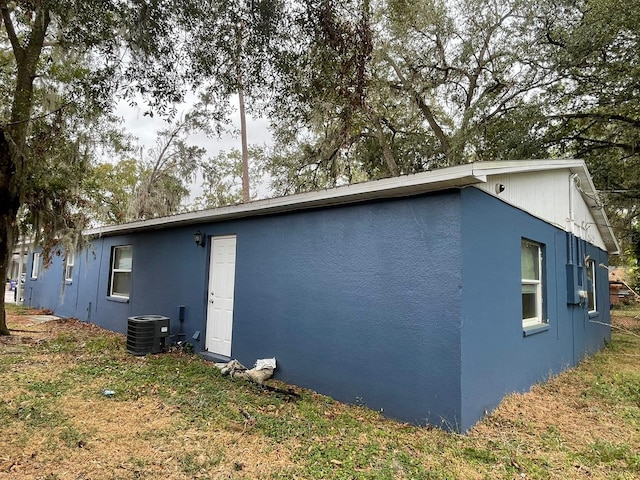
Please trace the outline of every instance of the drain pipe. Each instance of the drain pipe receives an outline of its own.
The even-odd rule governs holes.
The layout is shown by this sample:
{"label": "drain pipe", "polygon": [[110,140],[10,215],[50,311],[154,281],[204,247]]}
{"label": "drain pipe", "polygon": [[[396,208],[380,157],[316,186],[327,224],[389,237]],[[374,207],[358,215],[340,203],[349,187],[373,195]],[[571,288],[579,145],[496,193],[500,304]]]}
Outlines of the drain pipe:
{"label": "drain pipe", "polygon": [[566,268],[567,290],[567,303],[571,305],[578,305],[581,301],[580,294],[578,291],[578,268],[574,260],[576,256],[575,233],[575,200],[574,198],[575,182],[578,177],[576,173],[569,175],[569,213],[567,221],[567,237],[568,241],[567,246],[567,261]]}
{"label": "drain pipe", "polygon": [[578,177],[578,175],[574,173],[569,176],[569,207],[568,230],[571,234],[570,237],[571,239],[569,247],[569,263],[572,264],[574,259],[574,243],[573,239],[575,236],[575,215],[574,192],[575,181]]}

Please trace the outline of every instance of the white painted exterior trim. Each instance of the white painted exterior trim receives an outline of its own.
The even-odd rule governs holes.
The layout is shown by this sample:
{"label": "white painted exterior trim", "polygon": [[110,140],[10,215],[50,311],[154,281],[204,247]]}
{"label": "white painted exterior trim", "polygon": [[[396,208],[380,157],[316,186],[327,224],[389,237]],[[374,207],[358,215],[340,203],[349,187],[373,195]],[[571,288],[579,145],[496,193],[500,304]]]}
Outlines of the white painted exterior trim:
{"label": "white painted exterior trim", "polygon": [[[567,177],[571,174],[577,174],[579,185],[577,199],[583,199],[577,203],[576,223],[585,227],[579,236],[612,253],[617,253],[619,248],[584,161],[572,159],[554,159],[550,160],[536,160],[477,162],[409,175],[337,187],[330,189],[256,201],[249,203],[187,213],[118,225],[105,226],[87,230],[84,234],[97,236],[121,234],[137,231],[158,229],[264,215],[387,198],[403,197],[455,188],[476,187],[510,204],[567,231],[568,197]],[[536,206],[543,190],[551,194],[556,182],[561,180],[564,185],[553,204],[546,202],[540,207]],[[504,192],[496,194],[495,183],[505,184]],[[548,179],[553,185],[545,184]]]}

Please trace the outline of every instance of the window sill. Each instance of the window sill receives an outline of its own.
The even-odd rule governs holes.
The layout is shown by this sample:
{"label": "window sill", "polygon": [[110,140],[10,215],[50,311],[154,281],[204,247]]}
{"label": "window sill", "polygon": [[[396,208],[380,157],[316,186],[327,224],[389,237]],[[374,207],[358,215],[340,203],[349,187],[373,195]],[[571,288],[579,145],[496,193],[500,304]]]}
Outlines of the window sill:
{"label": "window sill", "polygon": [[110,301],[118,303],[129,303],[129,298],[127,297],[121,297],[111,296],[107,296],[105,300]]}
{"label": "window sill", "polygon": [[549,330],[550,326],[549,323],[545,323],[537,325],[523,328],[523,337],[525,337],[529,336]]}

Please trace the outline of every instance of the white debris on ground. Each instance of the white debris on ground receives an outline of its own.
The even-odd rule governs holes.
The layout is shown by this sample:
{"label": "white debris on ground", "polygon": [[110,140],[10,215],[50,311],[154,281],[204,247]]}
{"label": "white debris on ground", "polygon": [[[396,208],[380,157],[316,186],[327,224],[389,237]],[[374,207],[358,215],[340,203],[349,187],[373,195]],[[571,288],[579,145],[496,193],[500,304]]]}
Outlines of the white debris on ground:
{"label": "white debris on ground", "polygon": [[258,359],[253,369],[248,369],[235,359],[225,363],[215,363],[216,368],[220,370],[223,375],[229,375],[232,379],[240,378],[252,381],[258,384],[262,385],[264,381],[271,377],[276,367],[276,358],[271,358],[267,359]]}

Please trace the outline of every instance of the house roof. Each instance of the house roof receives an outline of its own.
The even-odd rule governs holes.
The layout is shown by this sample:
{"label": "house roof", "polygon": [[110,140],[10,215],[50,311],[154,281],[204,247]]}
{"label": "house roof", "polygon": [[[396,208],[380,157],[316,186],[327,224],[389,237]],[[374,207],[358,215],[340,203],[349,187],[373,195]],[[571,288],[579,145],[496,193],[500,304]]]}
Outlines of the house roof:
{"label": "house roof", "polygon": [[404,197],[454,188],[462,188],[487,183],[490,177],[498,175],[541,172],[566,169],[572,174],[576,174],[580,180],[580,191],[584,200],[590,208],[601,236],[609,252],[618,253],[618,245],[584,161],[573,159],[538,160],[476,162],[419,173],[348,185],[317,191],[261,200],[240,204],[138,221],[117,225],[111,225],[88,229],[86,235],[106,236],[173,227],[223,221],[233,219],[259,216],[322,207],[348,204],[377,199]]}

